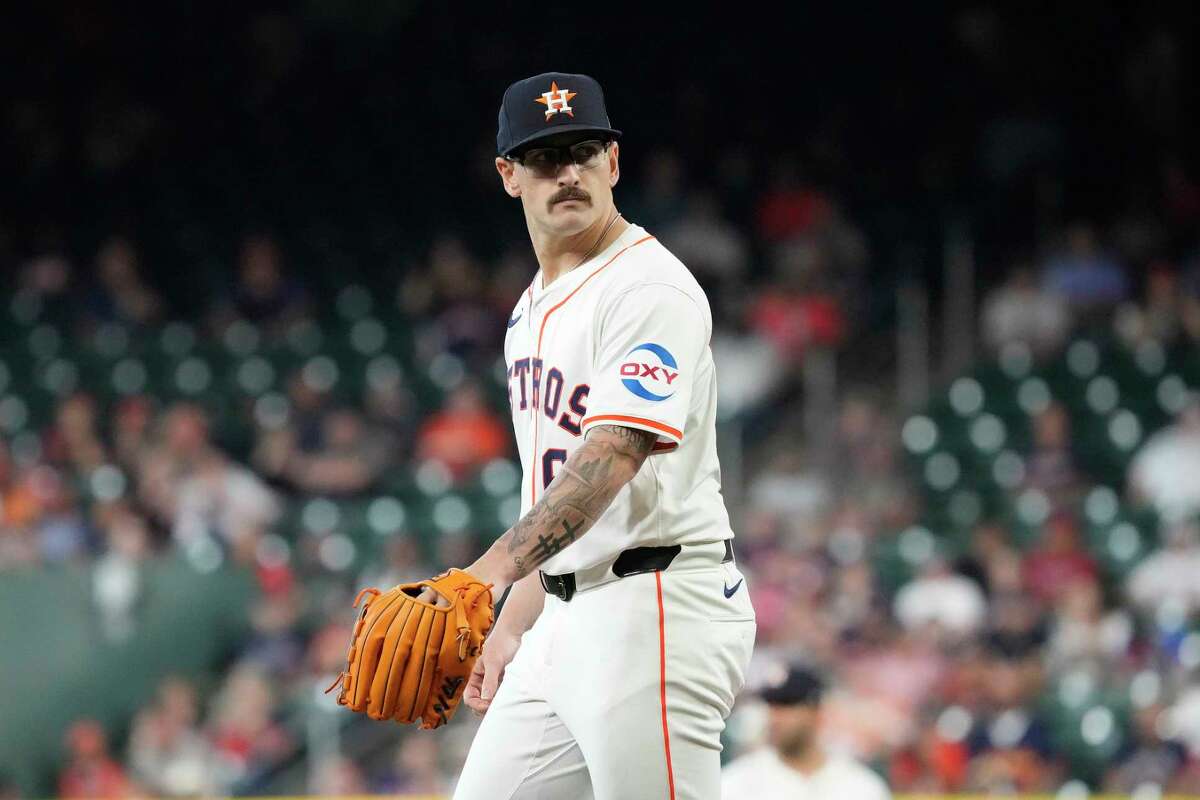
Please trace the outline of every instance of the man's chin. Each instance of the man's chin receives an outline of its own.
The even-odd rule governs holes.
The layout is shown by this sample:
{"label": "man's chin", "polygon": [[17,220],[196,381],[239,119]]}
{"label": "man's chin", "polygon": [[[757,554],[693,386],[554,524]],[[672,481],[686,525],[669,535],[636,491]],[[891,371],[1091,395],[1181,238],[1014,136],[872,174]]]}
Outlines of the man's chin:
{"label": "man's chin", "polygon": [[564,201],[551,206],[548,220],[551,225],[564,233],[574,233],[587,227],[592,223],[594,214],[591,205],[583,201]]}

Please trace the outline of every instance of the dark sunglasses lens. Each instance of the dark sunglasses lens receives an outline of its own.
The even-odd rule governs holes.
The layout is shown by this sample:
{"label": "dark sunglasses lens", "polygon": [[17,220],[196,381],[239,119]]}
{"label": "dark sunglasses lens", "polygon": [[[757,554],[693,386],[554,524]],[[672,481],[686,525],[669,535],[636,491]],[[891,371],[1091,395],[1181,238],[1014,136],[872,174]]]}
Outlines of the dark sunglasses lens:
{"label": "dark sunglasses lens", "polygon": [[591,166],[596,162],[604,150],[604,146],[602,142],[596,141],[588,141],[577,144],[571,148],[571,153],[574,163],[580,166]]}
{"label": "dark sunglasses lens", "polygon": [[559,163],[559,154],[556,148],[538,148],[525,152],[521,162],[534,173],[539,175],[556,174]]}

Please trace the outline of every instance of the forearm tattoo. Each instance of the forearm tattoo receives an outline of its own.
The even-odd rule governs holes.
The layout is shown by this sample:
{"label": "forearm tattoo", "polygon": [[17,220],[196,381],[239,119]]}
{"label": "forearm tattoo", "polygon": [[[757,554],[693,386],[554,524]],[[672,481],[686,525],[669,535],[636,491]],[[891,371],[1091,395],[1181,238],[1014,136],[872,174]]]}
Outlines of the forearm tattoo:
{"label": "forearm tattoo", "polygon": [[657,438],[655,434],[621,426],[598,426],[590,431],[587,439],[566,461],[539,501],[502,538],[519,578],[525,576],[587,532],[606,509],[620,490],[638,471],[650,453]]}

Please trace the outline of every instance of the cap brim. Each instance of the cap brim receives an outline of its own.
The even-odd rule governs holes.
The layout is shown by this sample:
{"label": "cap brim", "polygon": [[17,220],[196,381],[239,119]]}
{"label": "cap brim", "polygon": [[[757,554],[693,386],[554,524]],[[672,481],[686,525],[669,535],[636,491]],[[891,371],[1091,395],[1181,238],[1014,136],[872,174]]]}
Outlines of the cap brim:
{"label": "cap brim", "polygon": [[614,139],[619,139],[623,133],[619,130],[584,124],[576,124],[568,123],[557,125],[529,136],[509,146],[504,152],[500,153],[501,156],[510,156],[521,148],[538,141],[565,133],[582,132],[592,132],[606,134]]}

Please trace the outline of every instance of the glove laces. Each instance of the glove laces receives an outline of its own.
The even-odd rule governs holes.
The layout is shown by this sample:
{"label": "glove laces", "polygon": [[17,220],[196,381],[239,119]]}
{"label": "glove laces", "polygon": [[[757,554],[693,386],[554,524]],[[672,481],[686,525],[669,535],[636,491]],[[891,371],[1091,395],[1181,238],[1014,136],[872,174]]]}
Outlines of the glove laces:
{"label": "glove laces", "polygon": [[490,591],[493,584],[472,583],[467,585],[456,587],[454,591],[459,596],[454,604],[455,622],[458,633],[456,639],[459,651],[458,655],[460,662],[466,659],[470,641],[471,628],[467,619],[467,607],[466,596],[468,592],[475,590],[469,605],[469,610],[474,610],[485,591]]}

